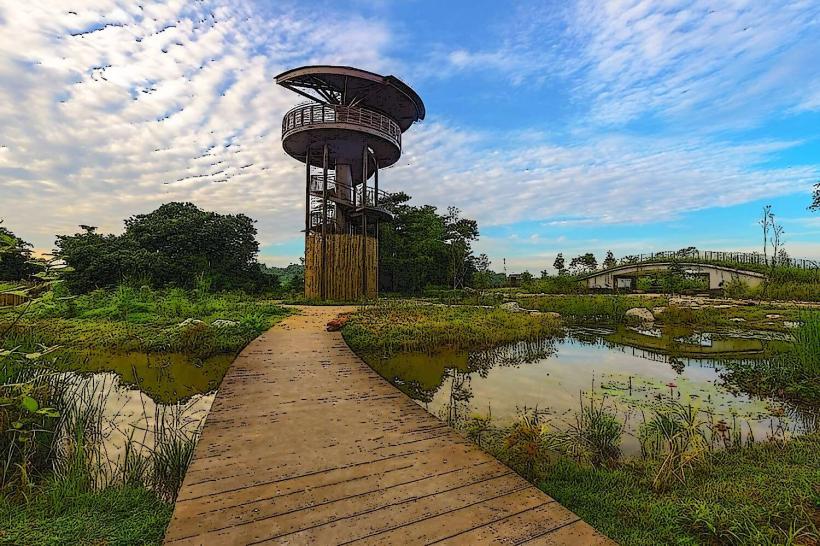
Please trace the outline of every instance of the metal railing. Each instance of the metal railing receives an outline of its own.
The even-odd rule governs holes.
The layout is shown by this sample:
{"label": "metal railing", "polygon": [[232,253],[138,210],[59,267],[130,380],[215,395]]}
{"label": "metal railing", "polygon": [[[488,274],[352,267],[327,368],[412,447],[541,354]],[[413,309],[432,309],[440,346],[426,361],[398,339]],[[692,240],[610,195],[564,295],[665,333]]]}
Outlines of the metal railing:
{"label": "metal railing", "polygon": [[293,108],[285,114],[282,124],[282,138],[284,139],[296,131],[312,127],[319,127],[324,124],[347,124],[367,129],[390,141],[398,147],[401,148],[401,131],[397,123],[392,119],[380,113],[363,108],[315,103],[304,103]]}
{"label": "metal railing", "polygon": [[[374,187],[367,187],[366,191],[361,184],[355,187],[355,203],[358,209],[363,206],[372,207],[378,207],[388,199],[390,198],[391,194],[383,190],[376,191]],[[354,195],[351,186],[337,182],[335,176],[328,172],[328,180],[327,187],[329,196],[352,204]],[[324,186],[323,175],[311,175],[310,182],[310,192],[320,197]]]}
{"label": "metal railing", "polygon": [[[677,261],[685,261],[745,265],[792,267],[802,269],[820,269],[820,261],[800,258],[764,256],[763,254],[757,253],[710,251],[703,251],[695,249],[685,249],[676,251],[663,251],[651,253],[626,256],[618,260],[615,267],[624,265],[672,260]],[[606,270],[612,267],[598,270]]]}

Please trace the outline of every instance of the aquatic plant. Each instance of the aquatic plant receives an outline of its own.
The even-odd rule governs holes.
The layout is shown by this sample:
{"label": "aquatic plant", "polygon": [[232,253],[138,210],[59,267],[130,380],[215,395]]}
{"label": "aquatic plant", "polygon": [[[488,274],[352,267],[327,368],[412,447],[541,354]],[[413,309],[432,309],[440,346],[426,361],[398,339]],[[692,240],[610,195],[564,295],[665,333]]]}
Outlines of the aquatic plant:
{"label": "aquatic plant", "polygon": [[184,477],[193,458],[195,447],[199,436],[198,432],[188,433],[173,429],[161,429],[156,431],[155,443],[150,452],[150,483],[152,488],[163,498],[170,502],[174,502],[183,482]]}
{"label": "aquatic plant", "polygon": [[702,462],[709,449],[710,444],[707,432],[708,423],[700,414],[699,410],[689,404],[685,405],[677,401],[671,400],[655,405],[653,417],[641,427],[640,436],[642,452],[649,457],[660,460],[660,465],[655,474],[652,484],[655,489],[661,489],[669,485],[673,479],[684,483],[687,475],[696,463]]}
{"label": "aquatic plant", "polygon": [[606,405],[605,397],[596,403],[592,396],[586,404],[582,396],[580,400],[580,410],[575,414],[575,421],[568,423],[567,429],[546,435],[546,445],[563,453],[577,461],[589,463],[596,465],[610,465],[616,462],[620,455],[620,444],[624,426],[618,419],[614,409]]}

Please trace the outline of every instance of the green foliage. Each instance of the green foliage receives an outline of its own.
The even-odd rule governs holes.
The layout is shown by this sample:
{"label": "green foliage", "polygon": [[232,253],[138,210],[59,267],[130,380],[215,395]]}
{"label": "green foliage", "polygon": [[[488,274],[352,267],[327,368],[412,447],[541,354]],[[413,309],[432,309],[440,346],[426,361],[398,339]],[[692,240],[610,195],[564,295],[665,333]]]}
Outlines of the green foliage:
{"label": "green foliage", "polygon": [[[156,290],[146,287],[138,289],[126,285],[107,290],[96,290],[80,296],[63,298],[58,290],[45,294],[34,310],[14,324],[9,333],[12,337],[7,343],[18,342],[33,348],[37,344],[66,346],[73,348],[109,348],[117,351],[184,352],[203,359],[215,354],[236,352],[278,320],[290,314],[287,309],[268,301],[239,292],[212,293],[203,288],[192,290],[174,289]],[[0,310],[0,330],[11,325],[14,314]],[[217,327],[211,325],[216,320],[231,321],[228,325]]]}
{"label": "green foliage", "polygon": [[26,502],[0,494],[0,544],[14,545],[27,544],[78,544],[161,545],[166,527],[172,515],[173,506],[161,500],[156,494],[141,487],[125,486],[113,486],[97,492],[80,488],[73,491],[58,479],[51,479],[35,490],[30,501]]}
{"label": "green foliage", "polygon": [[661,461],[652,482],[654,489],[664,489],[674,480],[685,483],[688,473],[697,464],[702,462],[709,449],[706,428],[708,423],[702,418],[699,411],[691,405],[684,405],[675,401],[669,401],[655,406],[653,417],[641,427],[640,436],[643,452],[653,458]]}
{"label": "green foliage", "polygon": [[564,273],[557,276],[548,276],[534,279],[529,282],[525,283],[522,287],[525,292],[537,294],[583,294],[588,292],[588,289],[584,283],[580,282],[576,276],[572,275],[567,275],[565,271]]}
{"label": "green foliage", "polygon": [[0,225],[0,280],[7,280],[14,281],[26,279],[36,271],[36,267],[31,262],[31,244],[23,240],[6,228]]}
{"label": "green foliage", "polygon": [[576,415],[574,422],[570,422],[566,430],[546,435],[547,445],[551,448],[559,451],[579,462],[584,462],[596,465],[613,465],[620,456],[620,448],[621,436],[624,429],[623,424],[619,422],[613,408],[608,407],[603,400],[596,403],[591,397],[586,405],[582,398],[580,410]]}
{"label": "green foliage", "polygon": [[659,464],[652,461],[634,461],[611,468],[587,466],[563,458],[549,467],[540,486],[544,491],[598,529],[622,545],[691,544],[787,544],[789,536],[800,539],[792,542],[810,544],[818,539],[815,517],[817,499],[816,484],[820,482],[820,436],[814,435],[792,440],[783,446],[764,443],[736,450],[712,452],[706,455],[697,472],[693,472],[685,483],[674,482],[666,490],[656,491],[651,486]]}
{"label": "green foliage", "polygon": [[820,183],[816,183],[814,187],[812,195],[812,202],[810,206],[809,205],[809,210],[817,211],[820,210]]}
{"label": "green foliage", "polygon": [[800,325],[792,335],[792,344],[788,350],[767,359],[748,361],[730,361],[726,364],[729,369],[728,380],[743,387],[746,391],[758,394],[788,398],[796,403],[816,408],[820,405],[820,312],[812,311],[799,314]]}
{"label": "green foliage", "polygon": [[570,262],[569,269],[575,274],[582,274],[588,272],[595,271],[598,266],[597,258],[591,253],[587,253],[574,257]]}
{"label": "green foliage", "polygon": [[567,271],[564,257],[562,253],[558,253],[553,263],[553,267],[555,268],[559,275],[565,275]]}
{"label": "green foliage", "polygon": [[87,292],[97,288],[115,286],[127,280],[137,285],[146,284],[155,287],[174,286],[192,288],[205,279],[214,290],[239,288],[248,289],[270,288],[272,277],[263,274],[256,260],[258,249],[254,221],[244,215],[226,215],[202,210],[190,203],[171,202],[163,205],[151,213],[133,216],[125,220],[125,231],[121,236],[97,234],[95,227],[83,226],[84,231],[74,235],[61,235],[57,236],[58,257],[64,260],[73,270],[64,277],[73,291]]}
{"label": "green foliage", "polygon": [[388,303],[362,308],[352,316],[343,329],[343,335],[348,344],[357,352],[389,354],[398,351],[433,351],[444,348],[459,350],[477,350],[490,348],[508,342],[539,339],[558,332],[560,328],[559,322],[546,316],[511,312],[498,308],[480,308],[465,306],[452,306]]}
{"label": "green foliage", "polygon": [[[646,437],[659,437],[659,450],[648,453],[645,459],[619,461],[609,458],[605,464],[593,465],[588,455],[567,457],[554,451],[565,453],[564,444],[554,440],[561,437],[543,423],[542,414],[536,411],[524,412],[519,420],[509,427],[497,427],[487,418],[474,417],[465,424],[468,434],[486,450],[538,485],[549,495],[609,537],[624,545],[685,544],[769,544],[812,543],[820,538],[815,520],[818,497],[816,487],[820,480],[820,435],[814,434],[779,443],[761,443],[717,451],[699,447],[703,425],[685,409],[670,407],[665,415],[647,425]],[[578,431],[568,433],[577,437],[598,436],[606,441],[573,440],[570,445],[593,445],[610,446],[615,418],[611,413],[602,419],[601,426],[594,424],[597,416],[577,418],[579,423],[588,422]],[[663,487],[656,487],[658,475],[666,475],[668,469],[672,471]]]}
{"label": "green foliage", "polygon": [[566,320],[574,322],[580,322],[603,321],[609,323],[619,323],[625,321],[625,314],[628,309],[636,307],[642,307],[650,309],[657,306],[665,305],[667,300],[660,297],[653,298],[633,296],[597,295],[548,295],[546,296],[519,296],[515,299],[522,307],[547,312],[557,312]]}
{"label": "green foliage", "polygon": [[414,294],[431,285],[447,286],[457,288],[469,284],[476,267],[470,244],[479,236],[476,221],[460,217],[460,210],[451,207],[445,215],[438,214],[436,207],[426,205],[418,207],[406,204],[410,198],[404,192],[390,195],[389,200],[381,204],[394,215],[394,221],[381,225],[379,248],[379,272],[381,288],[389,291]]}

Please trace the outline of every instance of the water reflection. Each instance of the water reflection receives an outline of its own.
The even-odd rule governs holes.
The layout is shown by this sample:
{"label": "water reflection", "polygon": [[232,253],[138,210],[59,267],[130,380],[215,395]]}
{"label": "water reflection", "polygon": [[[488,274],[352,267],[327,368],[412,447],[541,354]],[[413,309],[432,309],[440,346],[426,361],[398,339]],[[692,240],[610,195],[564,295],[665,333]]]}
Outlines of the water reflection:
{"label": "water reflection", "polygon": [[633,330],[580,329],[571,331],[561,338],[512,344],[488,351],[469,353],[446,351],[431,355],[420,353],[399,354],[386,359],[365,358],[371,366],[434,414],[457,426],[475,414],[490,415],[499,423],[512,422],[524,408],[536,408],[548,418],[553,428],[564,429],[580,407],[580,399],[591,395],[608,400],[616,409],[625,426],[622,448],[626,455],[640,454],[638,431],[658,403],[671,400],[693,405],[720,430],[726,425],[744,442],[802,433],[817,428],[817,413],[800,411],[778,400],[757,398],[728,387],[721,377],[726,359],[759,358],[780,349],[784,342],[775,336],[696,335],[679,331],[643,334]]}
{"label": "water reflection", "polygon": [[60,350],[55,364],[59,369],[83,372],[114,372],[119,376],[121,383],[138,389],[160,404],[174,404],[183,401],[195,395],[212,391],[216,389],[233,359],[234,354],[219,354],[203,360],[183,353],[114,352],[103,350]]}
{"label": "water reflection", "polygon": [[194,438],[200,430],[214,400],[215,393],[204,393],[192,395],[182,402],[167,404],[158,403],[141,391],[123,383],[116,373],[81,374],[70,372],[56,372],[45,370],[49,382],[59,386],[62,418],[57,432],[57,444],[64,453],[58,453],[54,463],[58,465],[66,460],[75,443],[76,423],[82,419],[86,456],[98,486],[104,486],[117,478],[117,474],[123,467],[126,450],[130,449],[132,455],[146,455],[151,452],[162,435],[172,433]]}

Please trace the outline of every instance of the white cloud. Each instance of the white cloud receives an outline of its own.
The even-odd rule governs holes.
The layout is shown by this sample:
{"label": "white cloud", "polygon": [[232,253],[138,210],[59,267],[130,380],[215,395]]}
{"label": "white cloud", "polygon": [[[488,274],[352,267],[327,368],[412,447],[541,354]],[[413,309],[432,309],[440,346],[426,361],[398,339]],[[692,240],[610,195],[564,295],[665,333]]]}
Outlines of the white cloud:
{"label": "white cloud", "polygon": [[[327,11],[309,13],[228,1],[142,3],[142,7],[124,0],[41,1],[0,4],[0,215],[13,230],[39,247],[50,248],[55,234],[70,232],[80,223],[99,225],[102,231],[119,231],[124,217],[150,210],[169,200],[190,200],[206,208],[248,214],[259,220],[260,240],[272,253],[280,242],[293,249],[303,217],[302,167],[280,149],[281,114],[300,99],[274,85],[273,76],[283,69],[309,63],[350,64],[391,74],[412,68],[387,56],[394,32],[382,22]],[[819,166],[773,169],[756,166],[794,143],[771,141],[740,145],[696,135],[682,139],[637,137],[602,131],[582,142],[556,145],[533,130],[498,133],[462,130],[431,112],[430,121],[411,129],[404,139],[405,156],[383,177],[385,190],[405,190],[419,202],[458,206],[484,226],[536,219],[567,226],[576,223],[659,222],[692,210],[801,191],[818,178]],[[587,34],[569,34],[569,46],[583,45],[581,61],[554,69],[576,74],[584,65],[591,77],[578,85],[592,96],[593,114],[600,120],[623,119],[640,113],[643,106],[670,113],[681,107],[669,89],[686,82],[695,106],[724,89],[708,85],[721,78],[757,96],[768,88],[767,69],[750,79],[734,73],[720,54],[708,51],[711,36],[717,48],[747,69],[775,47],[774,25],[795,35],[773,52],[782,59],[799,58],[801,33],[793,29],[797,14],[810,10],[811,4],[798,4],[770,17],[756,4],[737,9],[741,21],[754,15],[765,28],[755,40],[717,36],[737,24],[722,16],[704,35],[695,15],[652,14],[659,9],[643,3],[602,10],[606,17],[590,14],[590,5],[582,2],[572,16],[589,26]],[[534,16],[495,53],[453,52],[449,61],[465,70],[489,63],[513,77],[544,77],[543,63],[566,55],[521,55],[546,28]],[[710,70],[702,71],[694,59],[705,49]]]}
{"label": "white cloud", "polygon": [[483,226],[513,223],[528,220],[552,219],[560,225],[623,223],[649,224],[677,218],[683,213],[716,206],[728,206],[766,197],[807,191],[820,174],[820,166],[763,169],[755,167],[776,153],[797,143],[776,141],[739,145],[704,139],[665,139],[612,135],[599,137],[580,145],[560,146],[542,143],[530,146],[508,145],[504,135],[469,133],[434,122],[414,128],[405,139],[406,157],[384,176],[387,189],[404,189],[419,201],[444,206],[455,203]]}
{"label": "white cloud", "polygon": [[331,13],[305,19],[285,9],[260,16],[257,6],[234,2],[151,2],[56,0],[6,3],[0,9],[0,213],[8,225],[40,247],[50,247],[55,234],[74,230],[79,223],[94,223],[106,231],[119,231],[123,217],[150,210],[166,200],[190,200],[206,208],[247,213],[258,219],[262,243],[292,238],[302,215],[301,168],[280,149],[281,116],[298,98],[275,85],[272,77],[285,68],[316,62],[352,64],[375,70],[386,68],[381,50],[389,36],[382,23]]}
{"label": "white cloud", "polygon": [[514,84],[537,85],[549,80],[568,89],[568,95],[586,112],[593,125],[621,124],[646,115],[660,117],[690,126],[696,121],[706,130],[753,125],[779,109],[817,110],[816,83],[820,73],[820,65],[815,61],[820,53],[820,3],[809,1],[780,0],[763,2],[739,0],[716,3],[706,0],[579,0],[548,9],[543,3],[521,4],[511,13],[509,25],[499,37],[489,36],[485,49],[473,51],[461,47],[444,54],[443,59],[455,73],[466,70],[500,73]]}

